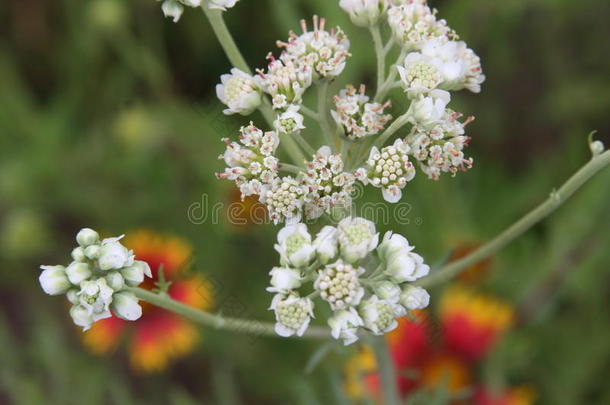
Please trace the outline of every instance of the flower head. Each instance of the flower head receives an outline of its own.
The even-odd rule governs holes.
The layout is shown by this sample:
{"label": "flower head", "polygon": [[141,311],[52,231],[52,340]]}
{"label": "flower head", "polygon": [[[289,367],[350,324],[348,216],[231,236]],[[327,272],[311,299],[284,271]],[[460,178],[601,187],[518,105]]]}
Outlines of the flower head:
{"label": "flower head", "polygon": [[386,12],[388,3],[386,0],[340,0],[339,5],[349,15],[352,22],[356,25],[365,27],[376,25]]}
{"label": "flower head", "polygon": [[267,291],[277,293],[287,293],[294,289],[299,288],[303,279],[300,270],[286,267],[274,267],[269,273],[271,280],[270,282],[271,286],[267,288]]}
{"label": "flower head", "polygon": [[260,89],[257,83],[257,77],[254,77],[236,68],[232,68],[230,74],[225,74],[221,76],[221,83],[216,86],[216,92],[217,96],[228,108],[223,111],[226,115],[237,114],[248,115],[261,105],[261,100]]}
{"label": "flower head", "polygon": [[370,252],[376,248],[378,243],[379,235],[376,231],[374,223],[363,218],[355,217],[349,217],[340,221],[337,227],[341,255],[343,259],[350,263],[354,263],[363,258]]}
{"label": "flower head", "polygon": [[359,311],[362,316],[364,322],[364,326],[375,334],[380,335],[388,332],[396,328],[398,325],[396,318],[399,316],[404,315],[404,311],[401,306],[388,300],[380,299],[375,295],[373,295],[366,300],[364,300],[360,306]]}
{"label": "flower head", "polygon": [[407,50],[418,49],[425,40],[438,37],[443,38],[456,36],[453,32],[447,25],[445,20],[437,20],[436,15],[436,10],[433,10],[428,7],[425,0],[408,0],[403,4],[390,7],[388,11],[388,23],[391,28],[397,43]]}
{"label": "flower head", "polygon": [[408,310],[417,310],[426,308],[429,304],[430,296],[426,290],[420,287],[416,286],[412,286],[406,285],[402,290],[400,294],[400,304]]}
{"label": "flower head", "polygon": [[313,78],[313,70],[311,66],[307,65],[301,65],[293,61],[276,59],[269,55],[270,62],[267,71],[257,70],[260,77],[260,84],[263,91],[272,97],[272,104],[274,109],[285,109],[294,104],[300,104],[305,90],[311,86]]}
{"label": "flower head", "polygon": [[424,264],[423,258],[419,255],[413,252],[414,247],[410,245],[407,239],[400,235],[388,231],[384,236],[384,238],[378,249],[379,256],[381,260],[385,265],[385,273],[398,282],[411,282],[427,275],[430,269],[428,265]]}
{"label": "flower head", "polygon": [[273,298],[270,310],[274,310],[276,318],[275,330],[277,334],[284,337],[288,337],[293,335],[302,336],[305,332],[313,315],[313,302],[308,298],[302,298],[294,294],[290,294],[286,296],[279,294]]}
{"label": "flower head", "polygon": [[317,77],[335,77],[341,74],[346,64],[347,57],[350,56],[349,51],[350,43],[348,39],[341,29],[337,27],[336,30],[325,31],[325,26],[326,20],[317,16],[313,16],[313,30],[309,31],[305,20],[301,20],[301,27],[304,32],[300,35],[290,32],[288,42],[277,41],[277,46],[284,49],[280,57],[282,61],[300,66],[308,66],[314,71]]}
{"label": "flower head", "polygon": [[275,246],[276,251],[281,255],[281,263],[288,266],[301,267],[308,265],[315,255],[315,249],[312,243],[310,235],[305,224],[300,223],[285,226],[278,234],[277,238],[278,242]]}
{"label": "flower head", "polygon": [[270,217],[275,224],[285,221],[292,223],[298,222],[302,215],[301,210],[304,202],[303,198],[308,190],[295,179],[289,176],[280,179],[276,178],[270,184],[266,184],[261,190],[260,201],[266,205]]}
{"label": "flower head", "polygon": [[338,253],[338,234],[336,228],[329,226],[324,226],[317,235],[313,243],[318,259],[322,264],[326,264],[336,257]]}
{"label": "flower head", "polygon": [[340,260],[325,267],[319,271],[318,276],[314,283],[314,288],[319,291],[321,298],[328,302],[333,310],[338,310],[353,306],[358,305],[364,294],[364,288],[360,285],[359,276],[364,273],[364,269],[355,267]]}
{"label": "flower head", "polygon": [[450,94],[445,90],[431,90],[427,95],[420,94],[412,103],[407,113],[412,123],[424,128],[433,128],[437,125],[442,122],[445,112],[446,107],[450,100]]}
{"label": "flower head", "polygon": [[365,184],[369,184],[382,189],[382,195],[387,202],[394,203],[398,202],[402,197],[402,189],[415,177],[415,169],[408,156],[410,149],[409,145],[398,138],[394,143],[395,144],[382,148],[380,152],[376,147],[373,147],[370,152],[366,167],[358,169],[356,173],[356,177]]}
{"label": "flower head", "polygon": [[274,122],[274,127],[280,134],[284,134],[288,135],[301,130],[305,128],[303,124],[304,118],[299,112],[299,105],[290,105],[283,113],[279,114]]}
{"label": "flower head", "polygon": [[335,312],[333,316],[328,319],[328,324],[331,329],[332,337],[336,339],[342,339],[345,345],[350,345],[358,340],[357,332],[359,327],[364,325],[364,322],[358,313],[354,308],[351,307],[346,309]]}
{"label": "flower head", "polygon": [[393,117],[388,114],[384,114],[384,110],[391,105],[390,101],[384,104],[376,103],[369,103],[369,97],[365,95],[365,86],[361,85],[359,90],[349,84],[346,88],[340,91],[339,95],[334,96],[335,110],[331,110],[331,114],[338,125],[342,127],[347,137],[353,140],[367,136],[378,134]]}

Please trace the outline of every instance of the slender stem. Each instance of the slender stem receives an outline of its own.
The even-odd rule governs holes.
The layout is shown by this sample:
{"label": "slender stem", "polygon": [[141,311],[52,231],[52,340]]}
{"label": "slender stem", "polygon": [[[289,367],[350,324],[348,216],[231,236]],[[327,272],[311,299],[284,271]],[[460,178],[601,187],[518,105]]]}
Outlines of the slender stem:
{"label": "slender stem", "polygon": [[389,74],[385,81],[377,90],[374,100],[376,102],[381,102],[385,97],[390,90],[396,87],[396,76],[398,72],[395,65],[401,64],[406,54],[404,50],[402,50],[399,56],[394,65],[391,66]]}
{"label": "slender stem", "polygon": [[329,112],[327,107],[328,91],[330,83],[327,79],[322,79],[318,86],[318,103],[317,108],[318,110],[317,115],[321,129],[325,138],[326,142],[334,149],[336,149],[336,145],[333,145],[332,132],[330,123],[328,117]]}
{"label": "slender stem", "polygon": [[478,249],[463,258],[450,263],[444,266],[416,284],[425,287],[429,287],[447,281],[474,264],[497,252],[553,212],[575,193],[578,189],[602,169],[610,164],[610,150],[594,157],[563,184],[560,189],[551,193],[550,197],[501,233]]}
{"label": "slender stem", "polygon": [[[127,288],[127,290],[135,294],[138,298],[147,302],[178,314],[197,323],[217,329],[250,334],[261,336],[277,336],[273,323],[263,322],[252,320],[228,317],[199,310],[188,306],[174,300],[165,294],[157,294],[147,290],[139,288]],[[309,327],[303,337],[319,339],[326,339],[330,336],[330,332],[327,328],[313,327]]]}
{"label": "slender stem", "polygon": [[371,35],[373,39],[377,61],[377,92],[381,89],[385,80],[385,61],[386,55],[385,48],[383,44],[380,30],[379,25],[375,25],[370,28]]}
{"label": "slender stem", "polygon": [[227,27],[223,18],[221,10],[210,9],[206,0],[201,7],[207,18],[216,36],[229,60],[233,66],[249,74],[253,73],[242,55]]}
{"label": "slender stem", "polygon": [[283,170],[291,173],[296,174],[300,173],[302,170],[303,169],[299,167],[294,165],[285,163],[281,163],[279,167],[279,170]]}
{"label": "slender stem", "polygon": [[392,124],[374,141],[373,146],[382,147],[388,139],[404,126],[408,123],[409,117],[406,112],[391,123]]}
{"label": "slender stem", "polygon": [[374,336],[370,339],[377,363],[377,367],[380,378],[384,405],[399,405],[400,403],[397,386],[397,382],[394,365],[391,357],[385,336]]}
{"label": "slender stem", "polygon": [[304,113],[303,114],[313,119],[317,122],[318,118],[319,118],[317,113],[311,109],[302,104],[300,107],[300,111]]}

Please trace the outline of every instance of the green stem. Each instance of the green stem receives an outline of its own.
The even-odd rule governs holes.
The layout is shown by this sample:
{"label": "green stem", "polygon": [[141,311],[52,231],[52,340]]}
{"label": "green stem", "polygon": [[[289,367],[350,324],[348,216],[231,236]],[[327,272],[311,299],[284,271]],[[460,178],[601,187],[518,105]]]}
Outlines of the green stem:
{"label": "green stem", "polygon": [[303,151],[309,155],[313,156],[316,152],[315,150],[307,141],[302,135],[300,131],[298,131],[291,134],[292,136],[303,150]]}
{"label": "green stem", "polygon": [[317,115],[319,122],[324,138],[329,146],[335,151],[337,145],[333,145],[332,132],[328,117],[329,113],[327,107],[328,91],[330,83],[327,79],[322,79],[318,86],[318,103],[317,108],[318,110]]}
{"label": "green stem", "polygon": [[396,87],[395,82],[398,71],[395,65],[401,63],[406,55],[406,53],[403,49],[400,54],[394,65],[391,66],[389,74],[385,81],[377,90],[374,100],[376,102],[381,102],[385,97],[390,90]]}
{"label": "green stem", "polygon": [[498,251],[556,210],[583,185],[599,171],[610,164],[610,150],[594,157],[563,184],[560,189],[551,193],[550,197],[501,233],[478,249],[461,259],[451,262],[420,281],[417,284],[423,287],[430,287],[449,280],[469,267],[490,256]]}
{"label": "green stem", "polygon": [[[228,317],[199,310],[188,306],[174,300],[166,294],[157,294],[144,289],[131,287],[126,290],[136,295],[136,297],[149,303],[173,312],[197,323],[217,329],[250,334],[261,336],[278,336],[275,331],[273,323],[263,322],[252,320]],[[303,336],[308,338],[323,339],[329,338],[330,334],[328,328],[313,327],[309,327]]]}
{"label": "green stem", "polygon": [[377,59],[377,92],[381,89],[385,80],[385,61],[386,55],[385,48],[383,44],[380,29],[378,24],[370,28],[371,35],[373,39],[375,51]]}
{"label": "green stem", "polygon": [[373,349],[377,363],[377,367],[380,378],[384,405],[399,405],[400,401],[398,392],[395,369],[389,350],[385,336],[374,336],[370,339],[372,349]]}

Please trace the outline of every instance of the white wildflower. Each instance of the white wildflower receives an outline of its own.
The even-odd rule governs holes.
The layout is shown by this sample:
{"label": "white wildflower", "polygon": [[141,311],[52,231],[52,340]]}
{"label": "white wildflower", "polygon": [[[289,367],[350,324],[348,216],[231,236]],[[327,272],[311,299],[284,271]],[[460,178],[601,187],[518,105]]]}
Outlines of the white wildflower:
{"label": "white wildflower", "polygon": [[313,244],[317,254],[318,259],[322,264],[326,264],[337,256],[338,252],[338,233],[337,229],[331,226],[324,226],[316,236]]}
{"label": "white wildflower", "polygon": [[421,287],[406,285],[403,289],[400,295],[400,303],[408,310],[413,310],[424,309],[429,305],[430,297],[427,291]]}
{"label": "white wildflower", "polygon": [[280,254],[281,260],[281,264],[286,266],[301,267],[308,265],[315,256],[315,249],[311,242],[311,238],[306,225],[301,223],[286,226],[278,232],[277,238],[278,242],[275,246],[276,251]]}
{"label": "white wildflower", "polygon": [[140,318],[142,314],[142,307],[139,305],[137,297],[132,293],[128,292],[119,292],[114,295],[112,301],[111,308],[115,315],[122,319],[129,321],[134,321]]}
{"label": "white wildflower", "polygon": [[355,309],[351,307],[345,310],[336,311],[333,316],[328,319],[328,324],[331,329],[332,336],[336,339],[343,339],[345,345],[350,345],[358,340],[357,332],[359,327],[364,325],[364,322]]}
{"label": "white wildflower", "polygon": [[414,281],[427,275],[430,269],[428,265],[424,264],[423,258],[419,255],[413,252],[414,247],[410,245],[407,239],[400,235],[392,232],[387,232],[384,237],[377,250],[380,258],[385,267],[385,273],[400,283],[410,281]]}
{"label": "white wildflower", "polygon": [[266,205],[269,216],[275,224],[285,221],[291,223],[298,222],[302,216],[301,211],[303,204],[303,197],[307,191],[305,187],[300,184],[297,180],[289,176],[281,178],[277,178],[270,184],[263,187],[260,196],[260,202]]}
{"label": "white wildflower", "polygon": [[119,237],[117,238],[112,238],[104,239],[101,244],[101,248],[98,261],[98,265],[101,270],[121,269],[123,267],[133,265],[134,257],[133,252],[129,250],[118,241],[123,237]]}
{"label": "white wildflower", "polygon": [[386,0],[340,0],[339,5],[342,9],[348,13],[352,22],[356,25],[364,27],[376,25],[385,14],[387,9],[388,1]]}
{"label": "white wildflower", "polygon": [[174,23],[178,22],[184,10],[184,7],[178,1],[174,0],[165,0],[162,4],[162,9],[164,16],[172,19]]}
{"label": "white wildflower", "polygon": [[445,20],[437,20],[436,15],[436,10],[432,10],[427,6],[425,1],[416,0],[412,0],[400,5],[391,7],[388,11],[388,23],[392,30],[395,39],[404,49],[409,50],[418,49],[425,40],[432,38],[439,37],[444,38],[451,37],[455,37],[455,33],[448,27]]}
{"label": "white wildflower", "polygon": [[318,276],[314,283],[314,288],[319,291],[321,298],[328,302],[333,310],[343,309],[352,306],[358,305],[364,294],[364,288],[360,285],[359,276],[364,273],[364,269],[360,267],[355,267],[340,260],[336,262],[326,266],[318,272]]}
{"label": "white wildflower", "polygon": [[43,265],[39,267],[43,270],[39,277],[40,284],[45,293],[51,295],[58,295],[66,293],[70,289],[71,285],[66,274],[65,267],[60,265],[52,266]]}
{"label": "white wildflower", "polygon": [[111,316],[109,309],[110,303],[112,302],[114,290],[110,288],[104,278],[100,278],[96,280],[84,281],[81,284],[81,289],[78,293],[79,301],[80,305],[86,309],[94,323],[98,320],[107,318]]}
{"label": "white wildflower", "polygon": [[270,282],[271,286],[267,288],[267,291],[277,293],[286,293],[301,286],[302,279],[301,272],[296,269],[281,267],[274,267],[270,272],[271,280]]}
{"label": "white wildflower", "polygon": [[361,85],[359,90],[349,84],[346,88],[341,90],[338,95],[334,97],[335,110],[331,110],[331,114],[334,119],[341,127],[347,137],[353,140],[371,135],[375,135],[379,133],[384,129],[386,124],[391,120],[392,116],[388,114],[384,114],[384,110],[391,105],[390,101],[384,104],[376,103],[369,103],[369,97],[365,95],[365,86]]}
{"label": "white wildflower", "polygon": [[363,218],[355,217],[347,217],[339,222],[337,227],[338,231],[338,239],[340,246],[341,257],[348,262],[353,263],[365,257],[366,255],[377,247],[379,236],[376,232],[374,223]]}
{"label": "white wildflower", "polygon": [[260,76],[260,83],[262,90],[271,96],[274,109],[284,109],[293,104],[300,104],[305,90],[311,86],[313,77],[313,68],[307,65],[300,65],[292,61],[285,61],[278,59],[274,59],[270,54],[268,57],[271,61],[266,72],[259,70],[257,71]]}
{"label": "white wildflower", "polygon": [[375,334],[380,335],[388,332],[396,328],[398,324],[396,317],[402,315],[404,310],[398,304],[385,300],[380,299],[375,295],[373,295],[365,301],[363,301],[359,308],[359,312],[361,315],[364,322],[364,326]]}
{"label": "white wildflower", "polygon": [[250,75],[236,68],[232,68],[230,74],[225,74],[221,76],[221,83],[216,86],[216,92],[218,99],[229,107],[223,111],[226,115],[237,114],[247,115],[251,113],[260,106],[262,100],[259,87],[256,82],[257,78]]}
{"label": "white wildflower", "polygon": [[279,114],[274,122],[274,126],[277,131],[281,134],[291,134],[299,131],[305,128],[303,124],[305,118],[298,112],[300,107],[297,105],[290,105],[283,113]]}
{"label": "white wildflower", "polygon": [[274,310],[276,319],[275,330],[277,334],[283,337],[288,337],[293,335],[302,336],[305,332],[309,325],[310,321],[313,316],[313,302],[308,298],[301,298],[295,294],[290,294],[286,296],[279,294],[273,297],[272,303],[269,309]]}

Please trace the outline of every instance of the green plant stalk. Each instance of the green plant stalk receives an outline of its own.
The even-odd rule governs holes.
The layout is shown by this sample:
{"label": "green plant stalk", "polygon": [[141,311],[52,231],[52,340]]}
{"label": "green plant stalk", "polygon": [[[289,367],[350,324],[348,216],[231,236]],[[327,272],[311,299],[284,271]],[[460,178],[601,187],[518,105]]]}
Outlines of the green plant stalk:
{"label": "green plant stalk", "polygon": [[370,344],[374,352],[377,364],[377,368],[380,378],[384,405],[399,405],[400,401],[398,392],[395,369],[389,350],[385,336],[373,336],[370,340]]}
{"label": "green plant stalk", "polygon": [[[136,295],[137,298],[180,315],[194,322],[217,329],[249,334],[260,336],[273,336],[278,337],[274,329],[273,323],[244,319],[228,317],[203,311],[193,308],[174,300],[166,294],[159,294],[140,288],[135,288],[131,287],[126,290]],[[327,328],[313,327],[309,327],[303,336],[308,338],[323,339],[328,339],[330,336],[330,332]]]}
{"label": "green plant stalk", "polygon": [[375,102],[381,102],[385,97],[390,90],[396,86],[396,76],[398,73],[396,66],[403,61],[406,55],[406,51],[402,50],[399,56],[394,65],[391,66],[388,76],[383,84],[378,87],[377,92],[374,99]]}
{"label": "green plant stalk", "polygon": [[374,26],[370,27],[370,31],[374,44],[375,51],[377,60],[377,92],[379,92],[382,87],[385,80],[385,66],[386,52],[382,40],[381,32],[378,24]]}
{"label": "green plant stalk", "polygon": [[498,251],[556,210],[584,184],[602,169],[610,164],[610,150],[594,157],[563,184],[559,190],[552,192],[549,198],[491,240],[473,252],[463,258],[447,264],[427,277],[420,280],[417,284],[423,287],[430,287],[449,280],[469,267],[490,256]]}
{"label": "green plant stalk", "polygon": [[[201,7],[226,55],[232,65],[246,73],[251,75],[252,71],[240,51],[226,25],[222,15],[222,11],[209,9],[206,1]],[[294,163],[299,166],[303,166],[304,162],[304,156],[295,141],[288,137],[283,137],[281,144]],[[259,109],[270,127],[273,128],[274,114],[267,97],[263,97],[263,101]]]}
{"label": "green plant stalk", "polygon": [[327,107],[328,91],[330,83],[327,79],[322,79],[318,85],[318,94],[317,115],[318,119],[324,138],[329,146],[334,150],[337,150],[337,145],[334,141],[330,123],[328,119],[328,109]]}

